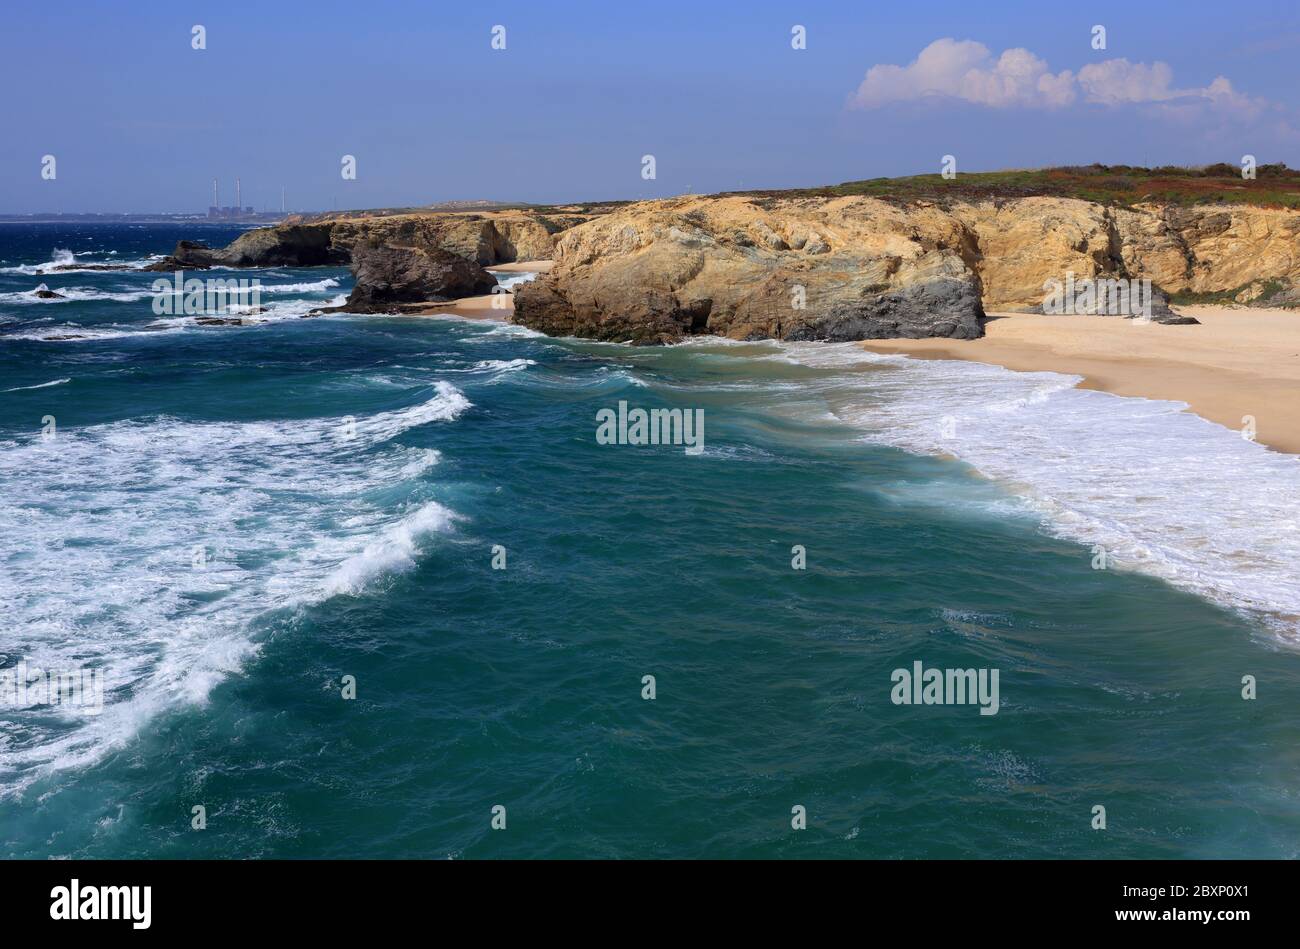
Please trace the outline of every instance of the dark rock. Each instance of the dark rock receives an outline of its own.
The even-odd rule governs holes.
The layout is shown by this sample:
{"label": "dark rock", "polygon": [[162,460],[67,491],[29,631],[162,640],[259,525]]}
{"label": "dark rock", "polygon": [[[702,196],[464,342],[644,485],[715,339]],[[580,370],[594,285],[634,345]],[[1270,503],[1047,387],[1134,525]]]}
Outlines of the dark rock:
{"label": "dark rock", "polygon": [[214,265],[224,263],[224,251],[212,249],[209,245],[204,242],[182,240],[178,242],[173,254],[166,261],[174,261],[178,265],[172,269],[193,269],[198,270],[207,269]]}
{"label": "dark rock", "polygon": [[134,266],[123,264],[84,264],[75,263],[55,265],[44,268],[39,272],[44,273],[68,271],[117,271],[136,270]]}
{"label": "dark rock", "polygon": [[838,303],[823,315],[818,314],[791,329],[783,338],[794,341],[820,341],[841,342],[868,339],[941,337],[959,339],[977,339],[984,335],[983,316],[978,283],[971,280],[938,279],[913,284],[852,303]]}
{"label": "dark rock", "polygon": [[364,243],[352,248],[352,269],[357,282],[344,307],[347,312],[366,313],[400,312],[403,304],[443,302],[463,297],[490,293],[498,283],[479,265],[446,250],[393,247]]}
{"label": "dark rock", "polygon": [[43,285],[34,291],[35,297],[42,299],[66,299],[66,296],[50,290]]}
{"label": "dark rock", "polygon": [[643,288],[625,300],[617,310],[603,309],[593,300],[575,304],[570,302],[559,283],[551,280],[538,280],[519,285],[514,292],[514,321],[551,336],[570,336],[615,342],[627,342],[640,345],[662,345],[677,342],[690,333],[695,310],[685,311],[671,293],[655,288]]}
{"label": "dark rock", "polygon": [[182,240],[178,242],[173,254],[140,268],[144,271],[155,272],[172,272],[180,270],[205,270],[214,265],[221,264],[224,251],[213,249],[203,242]]}
{"label": "dark rock", "polygon": [[349,262],[348,249],[331,244],[331,227],[324,225],[297,225],[257,229],[246,232],[225,248],[214,249],[204,242],[181,240],[171,254],[140,269],[152,272],[173,272],[179,270],[205,270],[215,266],[238,268],[271,267],[341,266]]}
{"label": "dark rock", "polygon": [[[1141,305],[1145,291],[1136,294],[1137,300],[1130,304],[1130,287],[1141,278],[1120,278],[1102,274],[1091,280],[1099,281],[1119,280],[1114,298],[1104,294],[1098,289],[1093,298],[1093,305],[1089,310],[1082,296],[1084,292],[1084,281],[1076,282],[1076,299],[1072,304],[1063,298],[1059,302],[1067,307],[1065,315],[1079,315],[1116,316],[1128,319],[1147,320],[1146,314],[1132,312]],[[1150,284],[1150,321],[1164,325],[1199,325],[1200,320],[1179,314],[1171,308],[1168,296],[1160,287]],[[1051,314],[1052,308],[1046,300],[1042,305],[1031,308],[1025,312]]]}
{"label": "dark rock", "polygon": [[221,326],[244,325],[244,321],[239,318],[215,317],[196,317],[195,324],[202,326]]}
{"label": "dark rock", "polygon": [[[1159,287],[1152,284],[1151,289],[1151,320],[1162,325],[1200,325],[1200,321],[1192,317],[1179,314],[1170,307],[1168,295]],[[1141,318],[1130,315],[1125,318]]]}
{"label": "dark rock", "polygon": [[184,269],[184,265],[173,256],[167,256],[159,260],[139,268],[143,271],[150,272],[175,272],[173,271]]}
{"label": "dark rock", "polygon": [[213,262],[232,267],[274,267],[341,266],[349,263],[349,254],[346,248],[337,247],[331,242],[332,224],[305,225],[255,229],[244,233],[227,247],[213,255]]}
{"label": "dark rock", "polygon": [[[747,340],[844,341],[891,337],[976,339],[985,333],[979,278],[954,253],[934,252],[923,265],[912,265],[905,281],[889,282],[899,265],[894,258],[769,272],[760,279],[724,279],[683,287],[683,277],[702,270],[688,257],[680,267],[675,267],[681,256],[674,250],[669,257],[646,263],[646,255],[612,259],[604,268],[554,273],[515,288],[514,322],[553,336],[572,336],[645,345],[673,343],[692,335],[712,334]],[[693,253],[715,255],[725,263],[727,250],[704,249]],[[796,297],[806,298],[805,306],[791,306]]]}

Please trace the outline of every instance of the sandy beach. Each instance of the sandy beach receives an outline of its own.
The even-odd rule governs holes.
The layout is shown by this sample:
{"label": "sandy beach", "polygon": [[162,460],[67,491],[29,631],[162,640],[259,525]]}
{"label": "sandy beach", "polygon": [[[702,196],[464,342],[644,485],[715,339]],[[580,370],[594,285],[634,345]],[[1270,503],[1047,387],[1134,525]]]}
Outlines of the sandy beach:
{"label": "sandy beach", "polygon": [[498,272],[515,273],[526,272],[545,273],[550,271],[554,265],[554,260],[529,260],[495,264],[485,268],[490,272]]}
{"label": "sandy beach", "polygon": [[1177,310],[1200,320],[1202,325],[1161,325],[1108,317],[990,313],[985,338],[969,341],[933,338],[874,340],[861,344],[872,352],[904,354],[918,358],[963,359],[999,365],[1016,371],[1050,371],[1084,376],[1083,386],[1124,396],[1183,401],[1198,415],[1241,432],[1245,417],[1253,416],[1258,441],[1283,452],[1300,453],[1300,311],[1188,306]]}
{"label": "sandy beach", "polygon": [[432,303],[415,312],[411,315],[455,315],[470,319],[493,320],[510,322],[513,312],[513,296],[508,293],[466,297],[444,303]]}

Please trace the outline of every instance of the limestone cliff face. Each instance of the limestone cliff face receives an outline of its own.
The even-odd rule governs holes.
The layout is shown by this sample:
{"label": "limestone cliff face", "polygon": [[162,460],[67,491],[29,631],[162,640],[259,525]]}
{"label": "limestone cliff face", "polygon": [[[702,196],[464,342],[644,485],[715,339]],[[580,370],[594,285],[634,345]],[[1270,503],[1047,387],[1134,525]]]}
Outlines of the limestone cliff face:
{"label": "limestone cliff face", "polygon": [[[1137,212],[1122,212],[1118,219],[1125,248],[1131,248],[1133,265],[1171,292],[1218,294],[1233,291],[1240,303],[1297,305],[1296,291],[1300,286],[1300,212],[1250,207],[1209,207],[1189,208],[1146,207]],[[1261,291],[1261,284],[1276,284],[1277,298],[1270,300]]]}
{"label": "limestone cliff face", "polygon": [[430,214],[337,221],[331,225],[331,241],[338,248],[350,248],[360,240],[399,246],[414,247],[425,250],[442,249],[482,265],[519,260],[550,259],[554,245],[550,222],[538,216],[495,216],[452,214]]}
{"label": "limestone cliff face", "polygon": [[647,343],[671,342],[692,334],[722,335],[738,339],[763,338],[845,340],[892,336],[973,338],[982,334],[979,276],[974,269],[976,250],[972,233],[960,220],[929,205],[903,209],[878,200],[862,198],[769,200],[741,196],[682,198],[638,203],[567,231],[557,242],[554,269],[546,279],[516,289],[515,321],[548,333]]}
{"label": "limestone cliff face", "polygon": [[1106,276],[1147,278],[1169,294],[1237,294],[1243,303],[1260,301],[1248,288],[1254,283],[1300,284],[1300,212],[1245,206],[1210,205],[1186,207],[1139,205],[1132,209],[1110,208],[1087,201],[1045,197],[956,206],[951,211],[972,230],[978,241],[986,307],[991,310],[1029,308],[1042,302],[1044,281],[1063,279],[1066,271],[1088,278]]}
{"label": "limestone cliff face", "polygon": [[1300,303],[1300,212],[1234,205],[1109,207],[1077,199],[1033,197],[969,203],[891,202],[865,197],[806,198],[723,196],[679,198],[633,204],[567,231],[556,241],[554,270],[545,278],[516,290],[515,320],[545,333],[659,344],[702,333],[741,339],[767,338],[840,340],[895,336],[982,336],[983,309],[1023,310],[1042,306],[1047,281],[1103,277],[1148,278],[1165,293],[1228,294],[1240,302],[1258,304]]}

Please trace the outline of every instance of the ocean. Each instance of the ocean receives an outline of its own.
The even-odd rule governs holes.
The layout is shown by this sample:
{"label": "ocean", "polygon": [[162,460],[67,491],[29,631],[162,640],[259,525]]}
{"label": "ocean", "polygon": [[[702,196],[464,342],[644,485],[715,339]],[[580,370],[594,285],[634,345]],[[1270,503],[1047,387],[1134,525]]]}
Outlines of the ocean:
{"label": "ocean", "polygon": [[[655,349],[544,337],[518,326],[454,319],[304,315],[347,295],[348,270],[324,268],[189,274],[259,279],[264,310],[244,326],[198,326],[193,316],[154,314],[151,272],[49,269],[55,264],[146,263],[187,237],[227,244],[234,228],[0,224],[0,672],[93,670],[103,684],[99,710],[0,692],[0,856],[15,858],[692,858],[1296,858],[1300,845],[1300,464],[1169,404],[1078,389],[1076,377],[868,354],[855,346],[709,340]],[[620,407],[701,412],[704,448],[598,442],[597,413]],[[899,703],[895,671],[920,668],[997,671],[998,705]]]}

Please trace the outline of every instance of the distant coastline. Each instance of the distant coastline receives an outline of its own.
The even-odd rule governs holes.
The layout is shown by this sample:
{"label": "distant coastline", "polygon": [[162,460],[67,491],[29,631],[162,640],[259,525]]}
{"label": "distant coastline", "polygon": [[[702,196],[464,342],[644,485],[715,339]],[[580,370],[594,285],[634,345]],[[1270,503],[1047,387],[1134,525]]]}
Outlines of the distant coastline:
{"label": "distant coastline", "polygon": [[68,213],[0,214],[0,224],[175,224],[191,226],[208,226],[228,228],[232,226],[258,227],[279,224],[290,214],[278,212],[266,212],[229,219],[211,219],[205,214],[195,213],[152,214]]}

